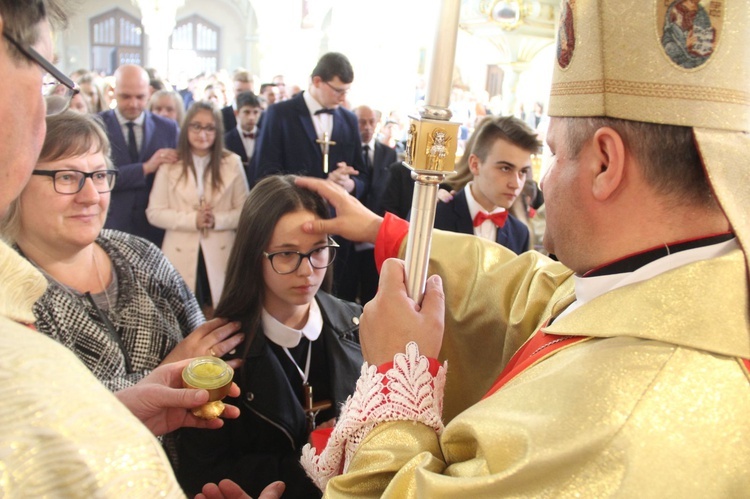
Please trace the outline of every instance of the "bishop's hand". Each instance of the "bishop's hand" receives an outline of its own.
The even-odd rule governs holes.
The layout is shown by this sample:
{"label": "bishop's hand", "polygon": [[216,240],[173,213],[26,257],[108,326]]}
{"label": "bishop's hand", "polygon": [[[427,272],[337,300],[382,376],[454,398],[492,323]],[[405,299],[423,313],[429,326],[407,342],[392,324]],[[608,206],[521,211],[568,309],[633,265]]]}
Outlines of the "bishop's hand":
{"label": "bishop's hand", "polygon": [[422,355],[432,358],[437,358],[441,348],[444,330],[444,296],[441,278],[435,274],[426,281],[424,298],[421,307],[412,299],[408,297],[406,283],[405,264],[402,260],[390,259],[385,261],[381,273],[378,291],[374,299],[366,304],[360,320],[360,338],[364,359],[371,365],[379,365],[392,361],[395,354],[404,352],[407,344],[412,341],[416,342]]}
{"label": "bishop's hand", "polygon": [[372,212],[353,196],[349,194],[340,186],[329,181],[311,177],[299,177],[295,179],[295,185],[314,191],[327,200],[337,213],[333,219],[320,219],[310,222],[306,222],[303,226],[303,231],[316,234],[332,234],[339,235],[351,241],[360,242],[368,242],[375,243],[383,218]]}

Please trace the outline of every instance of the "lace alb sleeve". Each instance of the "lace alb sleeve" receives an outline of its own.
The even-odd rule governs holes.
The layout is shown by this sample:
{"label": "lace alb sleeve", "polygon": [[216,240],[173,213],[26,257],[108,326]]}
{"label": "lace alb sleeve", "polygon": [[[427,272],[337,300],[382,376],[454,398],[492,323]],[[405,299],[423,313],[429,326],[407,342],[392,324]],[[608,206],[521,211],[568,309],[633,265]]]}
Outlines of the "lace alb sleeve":
{"label": "lace alb sleeve", "polygon": [[341,414],[324,450],[318,456],[315,449],[308,444],[303,448],[301,462],[307,473],[322,491],[330,479],[339,474],[346,472],[352,457],[364,439],[374,427],[380,423],[394,421],[410,421],[422,423],[432,428],[439,434],[443,431],[442,412],[447,362],[439,367],[435,376],[430,373],[430,359],[420,355],[416,343],[410,342],[406,347],[406,354],[400,353],[394,357],[393,367],[383,374],[377,372],[377,367],[364,363],[353,395],[349,397],[342,408]]}

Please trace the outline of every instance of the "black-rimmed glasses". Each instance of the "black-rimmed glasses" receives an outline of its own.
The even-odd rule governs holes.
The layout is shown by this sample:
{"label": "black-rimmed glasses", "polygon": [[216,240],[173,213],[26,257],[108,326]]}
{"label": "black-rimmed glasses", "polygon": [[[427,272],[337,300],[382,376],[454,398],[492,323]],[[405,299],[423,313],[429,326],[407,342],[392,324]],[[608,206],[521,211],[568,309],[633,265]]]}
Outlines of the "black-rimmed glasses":
{"label": "black-rimmed glasses", "polygon": [[331,265],[335,259],[336,253],[336,249],[340,246],[329,236],[327,245],[315,248],[305,254],[298,251],[282,251],[270,253],[264,251],[263,255],[268,258],[274,271],[282,275],[289,274],[296,271],[299,267],[303,259],[307,258],[314,269],[323,269]]}
{"label": "black-rimmed glasses", "polygon": [[10,35],[3,30],[3,36],[10,42],[27,58],[38,65],[52,78],[57,82],[47,82],[42,88],[43,94],[45,87],[49,84],[61,84],[66,88],[66,92],[60,96],[66,100],[65,105],[52,107],[47,109],[47,116],[59,114],[67,109],[73,96],[80,91],[75,82],[74,82],[40,54],[32,46],[25,46],[16,40]]}
{"label": "black-rimmed glasses", "polygon": [[102,170],[91,172],[83,172],[76,170],[33,170],[32,175],[47,176],[52,178],[54,190],[58,193],[71,195],[76,194],[82,190],[87,178],[91,179],[95,188],[99,194],[103,194],[112,191],[117,176],[119,172],[116,170]]}
{"label": "black-rimmed glasses", "polygon": [[346,95],[349,91],[350,90],[349,88],[341,89],[343,88],[338,88],[332,85],[328,82],[323,82],[332,89],[337,95],[342,96]]}

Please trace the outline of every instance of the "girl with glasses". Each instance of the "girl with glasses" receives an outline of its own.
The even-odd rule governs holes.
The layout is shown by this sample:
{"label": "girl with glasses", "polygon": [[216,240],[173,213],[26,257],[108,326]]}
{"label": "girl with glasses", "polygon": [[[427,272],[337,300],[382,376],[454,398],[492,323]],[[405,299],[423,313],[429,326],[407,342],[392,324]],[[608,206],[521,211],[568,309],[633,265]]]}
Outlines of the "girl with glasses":
{"label": "girl with glasses", "polygon": [[287,486],[284,497],[320,497],[320,492],[306,476],[299,463],[301,447],[308,441],[312,427],[331,425],[346,397],[352,393],[363,361],[359,341],[359,320],[361,305],[340,300],[323,291],[330,288],[332,264],[335,258],[336,244],[328,237],[303,233],[302,226],[305,222],[330,217],[330,209],[319,195],[294,185],[294,175],[266,177],[254,187],[242,210],[235,242],[228,264],[226,285],[216,311],[217,316],[240,322],[246,339],[229,358],[241,358],[243,363],[233,379],[241,388],[241,396],[234,402],[241,407],[240,419],[225,422],[224,428],[212,432],[188,431],[183,433],[180,444],[180,481],[187,493],[195,493],[211,476],[236,480],[252,496],[257,496],[266,485],[276,480],[283,480]]}
{"label": "girl with glasses", "polygon": [[188,284],[207,314],[218,301],[223,289],[227,261],[234,239],[241,208],[249,192],[246,176],[239,156],[223,148],[223,132],[220,111],[209,102],[201,101],[193,104],[186,114],[178,141],[178,159],[176,163],[162,165],[156,173],[146,212],[147,218],[152,225],[166,230],[162,246],[162,250]]}

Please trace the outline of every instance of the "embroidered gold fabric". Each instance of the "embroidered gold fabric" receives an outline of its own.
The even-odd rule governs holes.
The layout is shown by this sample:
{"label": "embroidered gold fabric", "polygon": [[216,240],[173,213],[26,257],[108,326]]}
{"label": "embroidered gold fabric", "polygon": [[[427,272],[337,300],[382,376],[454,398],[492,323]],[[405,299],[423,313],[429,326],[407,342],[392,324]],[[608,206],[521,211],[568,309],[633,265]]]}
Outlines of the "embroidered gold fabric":
{"label": "embroidered gold fabric", "polygon": [[46,283],[43,277],[7,245],[0,244],[0,377],[0,497],[184,497],[159,442],[102,384],[98,382],[70,351],[47,337],[14,321],[34,322],[30,304],[44,292]]}
{"label": "embroidered gold fabric", "polygon": [[[675,497],[743,497],[750,488],[750,380],[734,357],[748,354],[749,320],[747,307],[737,307],[748,300],[743,253],[737,249],[726,256],[681,267],[640,284],[624,287],[594,300],[557,321],[548,330],[554,333],[592,335],[593,339],[565,348],[517,376],[498,392],[454,416],[440,437],[428,426],[406,422],[381,423],[363,441],[345,474],[329,481],[325,497],[449,498],[550,497]],[[476,382],[488,387],[521,341],[542,322],[571,301],[571,271],[538,255],[524,255],[510,262],[505,249],[479,238],[435,231],[430,272],[442,275],[448,304],[446,336],[441,357],[449,360],[448,381],[463,376],[461,387],[470,387]],[[476,390],[464,398],[453,386],[453,411],[477,396]],[[675,310],[674,304],[689,302],[691,308]]]}

